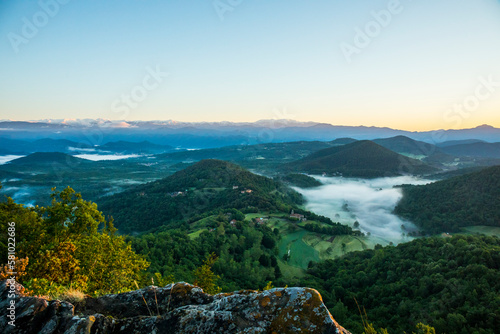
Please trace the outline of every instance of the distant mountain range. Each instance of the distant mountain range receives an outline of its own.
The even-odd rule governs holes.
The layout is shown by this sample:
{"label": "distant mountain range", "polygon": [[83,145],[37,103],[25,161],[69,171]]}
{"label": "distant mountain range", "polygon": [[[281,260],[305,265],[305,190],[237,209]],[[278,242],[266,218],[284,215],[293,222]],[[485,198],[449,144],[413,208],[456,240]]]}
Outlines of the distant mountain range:
{"label": "distant mountain range", "polygon": [[500,142],[500,129],[485,125],[470,129],[414,132],[381,127],[351,126],[340,126],[322,123],[310,122],[301,122],[290,120],[263,120],[252,123],[212,122],[198,122],[190,123],[170,121],[113,121],[100,119],[94,120],[47,120],[30,122],[18,121],[0,121],[0,138],[27,140],[31,141],[46,138],[71,140],[92,146],[123,140],[134,142],[149,141],[154,144],[188,148],[206,148],[232,145],[300,141],[331,141],[335,139],[348,137],[359,140],[405,136],[415,140],[435,144],[439,144],[447,141],[476,140],[490,142]]}

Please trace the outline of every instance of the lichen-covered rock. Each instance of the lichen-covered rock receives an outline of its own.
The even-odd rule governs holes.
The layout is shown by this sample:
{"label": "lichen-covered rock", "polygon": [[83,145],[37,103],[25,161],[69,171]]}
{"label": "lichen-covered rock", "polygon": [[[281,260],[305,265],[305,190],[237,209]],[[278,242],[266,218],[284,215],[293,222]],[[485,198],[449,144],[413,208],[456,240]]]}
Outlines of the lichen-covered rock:
{"label": "lichen-covered rock", "polygon": [[73,305],[67,302],[55,300],[49,301],[43,298],[23,296],[20,285],[15,286],[18,295],[15,299],[16,311],[15,327],[8,324],[9,287],[5,281],[0,283],[0,333],[65,333],[69,334],[90,333],[267,333],[350,333],[336,323],[323,303],[320,295],[316,290],[307,288],[277,288],[261,292],[248,290],[214,295],[205,294],[200,288],[183,282],[172,284],[162,288],[152,286],[131,292],[94,298],[89,297]]}

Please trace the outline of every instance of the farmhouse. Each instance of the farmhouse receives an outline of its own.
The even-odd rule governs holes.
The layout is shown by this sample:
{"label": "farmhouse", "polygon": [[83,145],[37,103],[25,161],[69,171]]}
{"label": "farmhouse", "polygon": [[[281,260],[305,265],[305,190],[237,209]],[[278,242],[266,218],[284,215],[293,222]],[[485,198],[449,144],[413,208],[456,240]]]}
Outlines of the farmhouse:
{"label": "farmhouse", "polygon": [[290,218],[295,218],[299,220],[300,221],[306,221],[307,219],[304,215],[300,214],[294,213],[294,210],[292,210],[290,216]]}

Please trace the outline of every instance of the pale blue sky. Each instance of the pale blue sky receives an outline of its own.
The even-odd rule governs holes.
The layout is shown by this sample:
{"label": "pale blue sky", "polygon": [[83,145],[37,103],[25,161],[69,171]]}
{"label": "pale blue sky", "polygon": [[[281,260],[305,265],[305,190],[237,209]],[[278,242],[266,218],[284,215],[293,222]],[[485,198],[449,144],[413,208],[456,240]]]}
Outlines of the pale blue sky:
{"label": "pale blue sky", "polygon": [[[486,123],[500,127],[500,87],[481,88],[482,81],[500,81],[500,1],[490,0],[398,1],[361,0],[351,1],[243,0],[220,18],[212,0],[181,1],[117,0],[78,0],[66,1],[46,0],[42,1],[3,1],[0,6],[0,119],[29,120],[48,118],[98,118],[134,120],[171,119],[179,121],[254,121],[259,119],[288,118],[303,121],[318,121],[341,125],[385,126],[411,130],[472,127]],[[370,45],[356,47],[356,28],[371,31]],[[398,8],[382,26],[376,22],[372,12]],[[358,49],[348,62],[340,47],[348,44]],[[157,81],[148,77],[156,67],[170,74]],[[39,25],[37,34],[31,37],[25,23]],[[57,13],[45,14],[41,5]],[[220,5],[238,1],[219,0]],[[478,89],[482,98],[473,100]],[[134,96],[126,102],[126,95]]]}

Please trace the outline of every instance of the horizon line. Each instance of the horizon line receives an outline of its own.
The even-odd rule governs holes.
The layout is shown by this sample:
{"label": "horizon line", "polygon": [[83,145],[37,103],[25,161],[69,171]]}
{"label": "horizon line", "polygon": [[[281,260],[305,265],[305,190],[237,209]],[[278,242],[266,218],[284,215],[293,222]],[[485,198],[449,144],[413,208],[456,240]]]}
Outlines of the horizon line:
{"label": "horizon line", "polygon": [[[83,121],[99,121],[117,123],[155,123],[153,122],[167,123],[163,125],[200,124],[216,124],[227,123],[234,125],[254,124],[262,122],[290,122],[290,126],[279,126],[280,128],[293,127],[298,124],[305,125],[309,123],[311,125],[303,127],[310,127],[318,125],[327,125],[335,127],[360,127],[371,128],[388,129],[396,131],[401,131],[413,133],[447,131],[455,131],[476,129],[483,127],[487,127],[495,129],[500,129],[500,127],[496,127],[485,123],[472,127],[440,129],[424,130],[408,130],[400,128],[392,128],[388,126],[364,125],[346,125],[315,121],[302,121],[291,119],[261,119],[254,121],[229,121],[225,120],[219,121],[179,121],[170,119],[160,120],[132,120],[116,119],[94,118],[51,118],[47,119],[27,120],[0,119],[0,123],[7,122],[43,123],[50,124],[79,125],[85,125]],[[128,127],[126,126],[119,126],[115,128],[136,128],[133,126]],[[1,131],[6,129],[0,129]]]}

